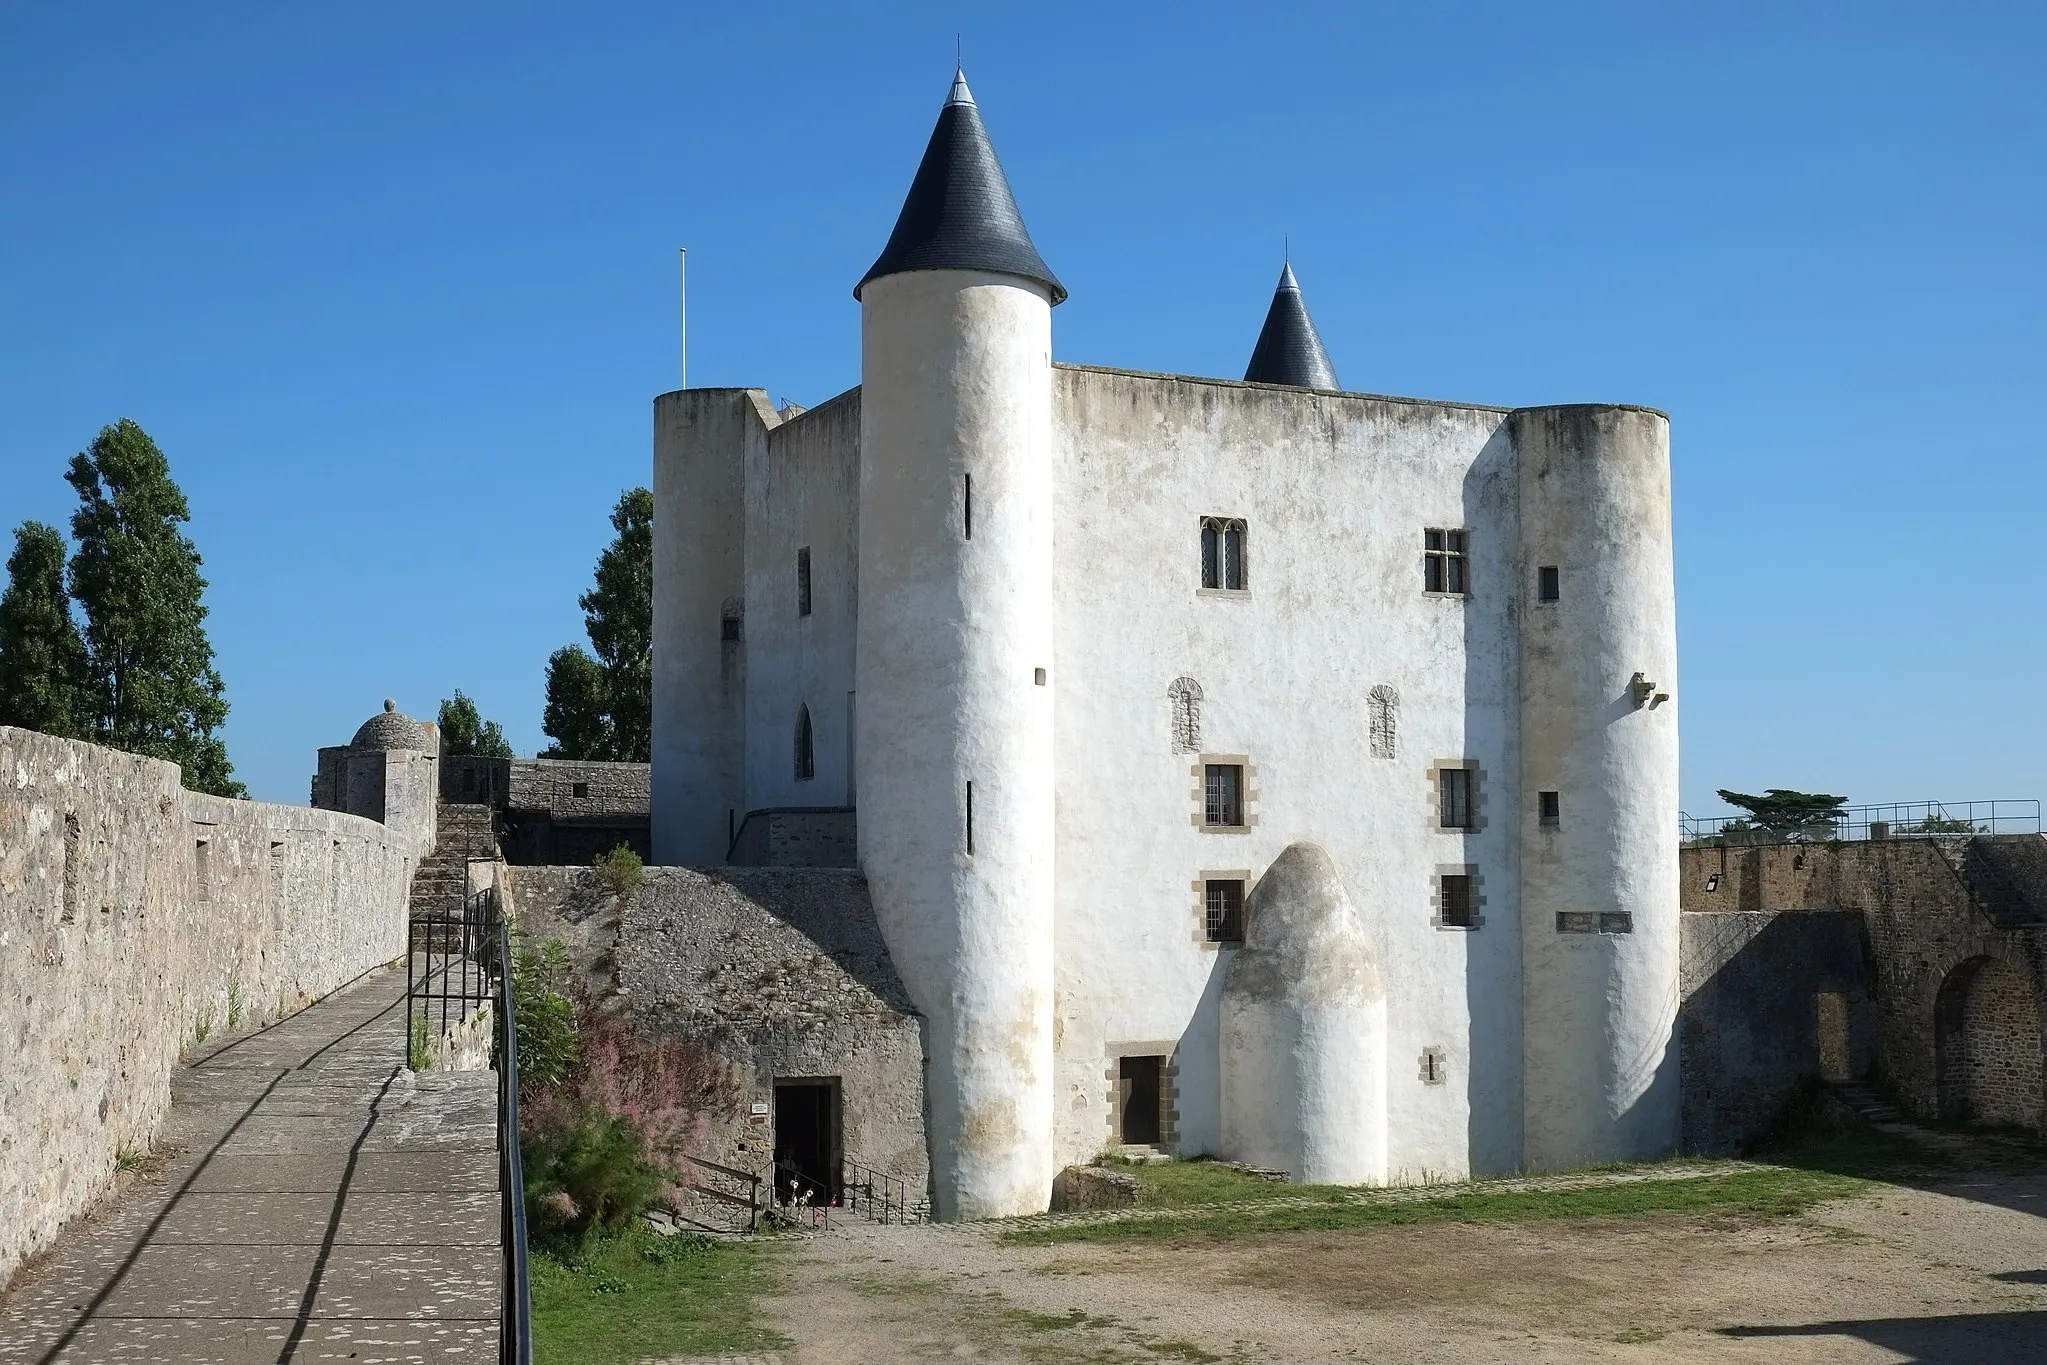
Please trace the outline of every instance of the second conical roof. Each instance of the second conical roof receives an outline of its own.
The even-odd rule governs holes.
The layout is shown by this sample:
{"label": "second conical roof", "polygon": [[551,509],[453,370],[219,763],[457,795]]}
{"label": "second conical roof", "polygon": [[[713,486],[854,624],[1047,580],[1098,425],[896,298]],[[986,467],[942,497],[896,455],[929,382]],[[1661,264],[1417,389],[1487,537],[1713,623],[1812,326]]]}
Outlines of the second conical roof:
{"label": "second conical roof", "polygon": [[964,76],[958,73],[890,238],[882,253],[854,290],[856,299],[871,280],[913,270],[968,269],[1015,275],[1046,287],[1056,305],[1068,294],[1037,253]]}
{"label": "second conical roof", "polygon": [[1300,288],[1288,262],[1285,266],[1244,378],[1248,381],[1330,390],[1341,388],[1327,351],[1310,316]]}

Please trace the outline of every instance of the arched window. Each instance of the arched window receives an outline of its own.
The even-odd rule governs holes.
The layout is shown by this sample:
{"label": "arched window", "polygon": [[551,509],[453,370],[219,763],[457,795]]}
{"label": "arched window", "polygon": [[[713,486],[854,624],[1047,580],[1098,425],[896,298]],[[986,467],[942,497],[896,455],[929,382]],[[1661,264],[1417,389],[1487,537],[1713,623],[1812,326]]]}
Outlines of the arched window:
{"label": "arched window", "polygon": [[1205,517],[1201,521],[1202,545],[1202,586],[1207,589],[1241,591],[1247,589],[1246,544],[1246,522],[1235,518]]}
{"label": "arched window", "polygon": [[1370,749],[1374,758],[1391,759],[1396,757],[1399,699],[1397,691],[1390,684],[1379,684],[1368,693],[1368,713]]}
{"label": "arched window", "polygon": [[794,744],[794,776],[796,781],[808,781],[814,778],[814,753],[812,721],[806,705],[799,707]]}
{"label": "arched window", "polygon": [[1201,705],[1204,693],[1196,680],[1184,676],[1177,679],[1169,686],[1167,694],[1171,704],[1171,732],[1173,751],[1177,753],[1198,753],[1201,749]]}

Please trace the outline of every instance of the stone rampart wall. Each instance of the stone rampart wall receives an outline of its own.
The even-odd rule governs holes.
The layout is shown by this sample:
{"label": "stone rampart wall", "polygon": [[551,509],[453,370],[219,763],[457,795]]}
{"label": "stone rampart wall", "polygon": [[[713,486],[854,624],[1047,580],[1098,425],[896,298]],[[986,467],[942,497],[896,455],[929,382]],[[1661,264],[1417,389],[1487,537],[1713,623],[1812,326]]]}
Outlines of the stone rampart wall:
{"label": "stone rampart wall", "polygon": [[221,799],[184,791],[174,764],[0,726],[0,1058],[0,1283],[110,1187],[120,1155],[147,1151],[168,1106],[171,1074],[183,1051],[216,1030],[268,1022],[296,1010],[404,951],[406,893],[418,852],[411,837],[369,820],[336,812]]}

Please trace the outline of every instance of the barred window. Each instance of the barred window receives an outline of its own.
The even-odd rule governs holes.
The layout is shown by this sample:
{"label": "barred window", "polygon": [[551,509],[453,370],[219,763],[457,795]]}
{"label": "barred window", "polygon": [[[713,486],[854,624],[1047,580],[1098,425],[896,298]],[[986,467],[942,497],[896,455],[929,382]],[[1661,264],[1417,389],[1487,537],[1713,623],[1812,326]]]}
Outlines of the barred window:
{"label": "barred window", "polygon": [[1202,585],[1206,589],[1244,590],[1247,586],[1245,541],[1247,524],[1241,519],[1206,517],[1201,521]]}
{"label": "barred window", "polygon": [[1444,767],[1439,770],[1439,823],[1442,828],[1468,829],[1474,826],[1473,809],[1474,774],[1471,769],[1460,767]]}
{"label": "barred window", "polygon": [[1206,764],[1205,769],[1205,823],[1210,826],[1243,826],[1242,787],[1243,766],[1234,764]]}
{"label": "barred window", "polygon": [[1206,902],[1206,938],[1211,943],[1241,943],[1245,937],[1243,913],[1245,885],[1241,879],[1211,879],[1204,883]]}
{"label": "barred window", "polygon": [[1468,548],[1467,531],[1460,529],[1429,528],[1425,530],[1425,588],[1426,592],[1450,595],[1464,595],[1468,593]]}
{"label": "barred window", "polygon": [[1440,924],[1450,927],[1474,927],[1472,876],[1468,874],[1446,874],[1440,876]]}

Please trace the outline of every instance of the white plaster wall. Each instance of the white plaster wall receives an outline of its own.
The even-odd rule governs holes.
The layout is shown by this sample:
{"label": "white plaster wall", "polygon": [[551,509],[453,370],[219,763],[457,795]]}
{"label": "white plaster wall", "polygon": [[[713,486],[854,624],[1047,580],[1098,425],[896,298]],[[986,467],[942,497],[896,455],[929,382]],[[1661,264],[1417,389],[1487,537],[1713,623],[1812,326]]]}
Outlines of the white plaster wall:
{"label": "white plaster wall", "polygon": [[721,609],[727,598],[745,593],[745,470],[765,448],[767,433],[779,420],[763,390],[695,389],[662,394],[655,401],[654,497],[655,501],[651,834],[655,863],[713,865],[724,861],[731,815],[744,811],[745,646],[721,642]]}
{"label": "white plaster wall", "polygon": [[421,847],[396,829],[340,812],[223,799],[184,791],[177,766],[79,742],[0,726],[0,1143],[0,1283],[111,1185],[119,1153],[147,1151],[169,1104],[171,1074],[182,1053],[205,1043],[202,1034],[274,1021],[405,952],[407,897]]}
{"label": "white plaster wall", "polygon": [[[1514,415],[1523,515],[1523,585],[1528,607],[1523,656],[1524,786],[1532,794],[1519,822],[1523,845],[1527,1160],[1533,1169],[1566,1169],[1591,1162],[1658,1157],[1676,1149],[1679,1094],[1674,1024],[1678,1002],[1679,931],[1676,641],[1667,418],[1648,409],[1580,406],[1524,410]],[[1560,933],[1558,911],[1628,911],[1634,918],[1630,934]],[[1629,678],[1639,670],[1673,699],[1638,711],[1628,694]],[[1555,830],[1539,826],[1532,792],[1559,790],[1561,819]],[[1560,566],[1560,602],[1535,604],[1536,568]]]}
{"label": "white plaster wall", "polygon": [[1367,933],[1325,849],[1298,843],[1284,850],[1256,887],[1247,905],[1247,936],[1243,948],[1231,954],[1220,1007],[1222,1156],[1289,1173],[1297,1183],[1378,1184],[1386,1180],[1386,1001]]}
{"label": "white plaster wall", "polygon": [[[746,482],[748,643],[745,810],[785,806],[849,805],[849,722],[847,694],[853,690],[858,563],[860,391],[856,389],[783,422],[748,462]],[[797,782],[794,771],[796,717],[800,703],[810,709],[813,731],[814,778]],[[798,613],[797,553],[805,545],[811,550],[812,612],[807,618]]]}
{"label": "white plaster wall", "polygon": [[[1051,1186],[1053,689],[1035,685],[1033,669],[1053,664],[1050,304],[1043,291],[1009,277],[962,271],[915,271],[870,281],[863,290],[857,745],[860,858],[892,956],[925,1022],[934,1207],[940,1218],[1022,1214],[1045,1209]],[[966,783],[974,786],[974,849],[968,854],[962,833]],[[974,479],[973,538],[962,536],[963,476]]]}
{"label": "white plaster wall", "polygon": [[[1327,848],[1355,904],[1372,906],[1385,925],[1377,956],[1387,989],[1388,1178],[1512,1170],[1521,1160],[1519,915],[1515,476],[1503,410],[1061,366],[1054,371],[1057,759],[1057,1152],[1062,1163],[1097,1153],[1110,1135],[1106,1055],[1116,1042],[1178,1039],[1180,1149],[1212,1152],[1220,1142],[1216,1045],[1220,951],[1202,947],[1193,881],[1205,871],[1247,870],[1254,881],[1285,845],[1306,839]],[[1193,756],[1172,752],[1167,686],[1184,674],[1204,688],[1204,750],[1249,757],[1255,826],[1234,834],[1199,829]],[[1240,597],[1200,593],[1199,519],[1205,514],[1246,518],[1250,592]],[[1471,836],[1437,829],[1429,771],[1436,758],[1479,759],[1484,828]],[[1466,601],[1423,596],[1422,533],[1426,526],[1470,527],[1474,591]],[[1477,865],[1484,924],[1474,932],[1433,928],[1430,901],[1438,864]],[[1365,695],[1390,682],[1402,696],[1397,758],[1370,756]],[[1423,1085],[1419,1057],[1428,1045],[1446,1050],[1449,1082]],[[862,841],[873,807],[862,797]]]}

